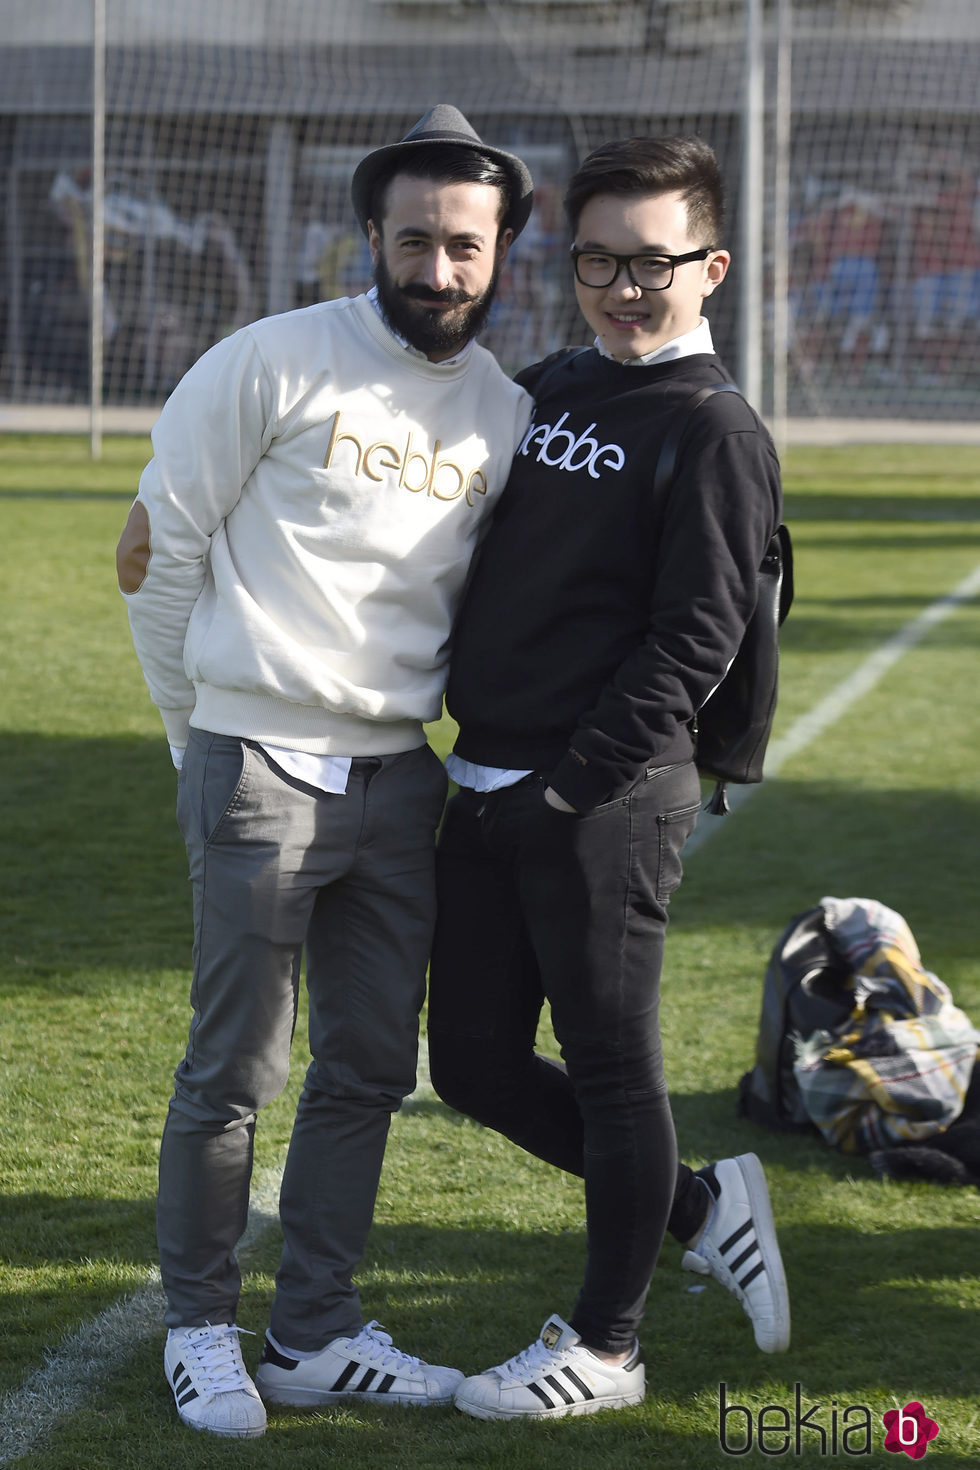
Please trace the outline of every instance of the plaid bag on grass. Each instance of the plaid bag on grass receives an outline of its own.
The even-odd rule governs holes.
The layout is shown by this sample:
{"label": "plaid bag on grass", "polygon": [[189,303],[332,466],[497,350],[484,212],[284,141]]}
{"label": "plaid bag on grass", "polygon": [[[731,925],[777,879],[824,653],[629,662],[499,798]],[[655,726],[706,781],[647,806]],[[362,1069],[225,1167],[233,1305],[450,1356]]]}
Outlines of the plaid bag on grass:
{"label": "plaid bag on grass", "polygon": [[829,1143],[848,1153],[865,1153],[903,1143],[919,1142],[944,1130],[960,1116],[980,1042],[980,1035],[952,1000],[948,986],[922,967],[918,947],[903,917],[874,900],[825,898],[820,902],[829,941],[848,970],[853,1009],[844,1025],[797,1038],[793,1072],[805,1112]]}

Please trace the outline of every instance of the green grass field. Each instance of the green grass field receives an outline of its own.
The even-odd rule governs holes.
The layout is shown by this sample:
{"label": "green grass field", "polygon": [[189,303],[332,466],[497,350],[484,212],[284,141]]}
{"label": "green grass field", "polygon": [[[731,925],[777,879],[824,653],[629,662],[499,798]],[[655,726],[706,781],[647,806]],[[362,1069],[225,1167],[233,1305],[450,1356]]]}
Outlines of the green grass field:
{"label": "green grass field", "polygon": [[[793,1346],[781,1357],[759,1355],[738,1305],[715,1284],[693,1294],[675,1243],[666,1242],[644,1326],[649,1392],[641,1408],[543,1424],[483,1424],[455,1413],[350,1407],[311,1416],[275,1411],[263,1440],[225,1443],[180,1427],[164,1380],[153,1274],[155,1159],[169,1088],[186,1036],[190,914],[183,854],[173,815],[175,779],[159,720],[145,693],[114,579],[113,550],[148,444],[112,439],[95,467],[82,440],[0,438],[0,551],[6,627],[0,656],[0,1377],[0,1464],[43,1470],[248,1466],[295,1470],[454,1470],[461,1466],[556,1470],[659,1466],[684,1470],[728,1463],[719,1441],[719,1386],[755,1414],[765,1405],[814,1407],[828,1443],[811,1429],[780,1458],[807,1465],[854,1458],[833,1431],[849,1405],[869,1407],[875,1448],[858,1463],[885,1465],[881,1413],[918,1398],[941,1428],[926,1457],[930,1467],[980,1464],[978,1192],[876,1181],[866,1161],[838,1156],[816,1139],[771,1135],[736,1119],[735,1086],[752,1059],[761,985],[769,951],[789,919],[827,894],[877,897],[907,917],[925,957],[974,1020],[980,1020],[978,673],[980,608],[970,601],[935,626],[862,701],[793,758],[690,857],[668,941],[663,1010],[666,1055],[681,1151],[691,1163],[754,1148],[768,1171],[793,1301]],[[526,1346],[550,1311],[570,1312],[584,1254],[582,1187],[445,1109],[424,1087],[395,1121],[370,1249],[359,1277],[365,1306],[410,1351],[475,1372]],[[980,562],[980,452],[963,449],[866,447],[789,453],[786,506],[797,549],[797,603],[785,631],[779,735]],[[299,1033],[291,1085],[259,1123],[256,1179],[271,1200],[305,1060]],[[262,1334],[279,1247],[273,1222],[248,1244],[241,1324]],[[452,738],[446,721],[431,732],[440,752]],[[245,1360],[254,1364],[259,1342],[245,1338]],[[742,1463],[768,1461],[755,1444]]]}

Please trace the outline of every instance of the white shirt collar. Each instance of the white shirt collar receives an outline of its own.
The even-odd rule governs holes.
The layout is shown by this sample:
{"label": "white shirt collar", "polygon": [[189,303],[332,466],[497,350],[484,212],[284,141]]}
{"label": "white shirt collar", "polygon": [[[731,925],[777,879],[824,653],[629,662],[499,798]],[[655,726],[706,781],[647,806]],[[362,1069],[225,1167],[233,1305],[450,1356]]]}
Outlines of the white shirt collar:
{"label": "white shirt collar", "polygon": [[[702,316],[694,329],[667,342],[648,354],[624,360],[620,365],[629,366],[647,366],[677,359],[696,354],[713,353],[714,349],[708,321]],[[594,344],[600,355],[610,360],[614,360],[611,354],[597,337]]]}
{"label": "white shirt collar", "polygon": [[[388,331],[403,348],[412,355],[428,361],[427,354],[416,348],[391,326],[386,317],[380,302],[377,286],[372,286],[366,294],[377,312],[382,322]],[[470,352],[473,346],[472,338],[460,350],[454,357],[440,361],[439,366],[447,366],[457,364],[463,360]]]}

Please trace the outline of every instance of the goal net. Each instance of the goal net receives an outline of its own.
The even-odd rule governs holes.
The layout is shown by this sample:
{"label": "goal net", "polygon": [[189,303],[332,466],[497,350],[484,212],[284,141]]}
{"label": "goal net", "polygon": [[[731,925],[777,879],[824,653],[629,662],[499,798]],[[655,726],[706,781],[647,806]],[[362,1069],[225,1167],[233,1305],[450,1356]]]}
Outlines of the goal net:
{"label": "goal net", "polygon": [[[977,187],[980,168],[980,5],[976,0],[276,0],[49,0],[41,7],[0,0],[0,164],[4,171],[5,224],[0,240],[0,401],[81,405],[89,400],[92,329],[101,340],[102,402],[155,408],[201,351],[249,320],[316,300],[359,292],[370,282],[370,259],[350,210],[348,187],[353,167],[370,148],[398,139],[429,106],[444,100],[460,107],[485,139],[522,155],[538,185],[533,220],[512,252],[485,340],[509,371],[586,334],[574,307],[561,202],[562,183],[584,154],[603,140],[635,133],[698,132],[716,148],[728,183],[732,272],[708,312],[717,347],[735,370],[757,342],[761,369],[753,390],[761,411],[803,417],[974,418],[980,386],[980,254]],[[93,322],[93,262],[103,256],[100,321]],[[95,45],[100,9],[105,21],[105,47]]]}

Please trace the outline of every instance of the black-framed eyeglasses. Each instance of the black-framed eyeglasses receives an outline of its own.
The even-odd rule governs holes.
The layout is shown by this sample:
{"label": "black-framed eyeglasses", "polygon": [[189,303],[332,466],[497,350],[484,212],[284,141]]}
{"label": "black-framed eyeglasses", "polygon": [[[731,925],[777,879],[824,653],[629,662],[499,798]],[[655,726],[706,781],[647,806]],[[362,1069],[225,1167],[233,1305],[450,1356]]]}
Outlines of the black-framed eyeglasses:
{"label": "black-framed eyeglasses", "polygon": [[609,288],[617,278],[621,270],[625,268],[630,282],[642,290],[663,290],[671,287],[676,267],[689,262],[705,260],[711,252],[711,246],[679,255],[648,253],[623,255],[571,246],[571,252],[576,278],[585,286],[598,289]]}

